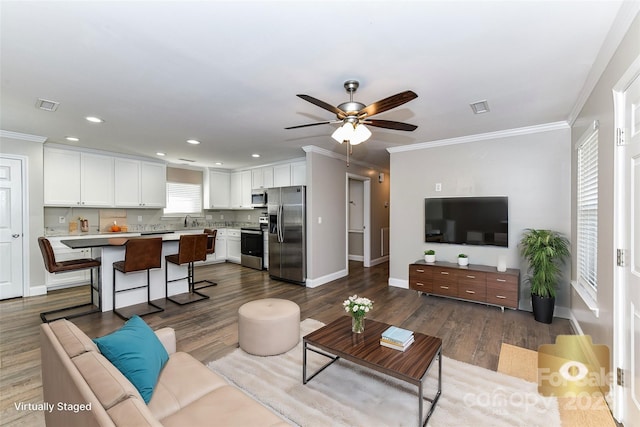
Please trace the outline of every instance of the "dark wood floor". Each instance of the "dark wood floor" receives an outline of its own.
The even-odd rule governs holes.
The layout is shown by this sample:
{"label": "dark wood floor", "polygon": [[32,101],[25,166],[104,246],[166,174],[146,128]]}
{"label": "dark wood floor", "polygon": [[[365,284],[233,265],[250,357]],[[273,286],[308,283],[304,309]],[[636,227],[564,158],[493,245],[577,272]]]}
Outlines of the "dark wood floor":
{"label": "dark wood floor", "polygon": [[[388,263],[366,269],[360,263],[352,262],[349,276],[313,289],[270,279],[267,273],[228,263],[196,267],[196,279],[209,278],[216,280],[220,285],[202,290],[212,298],[186,307],[167,302],[165,311],[143,317],[153,329],[167,326],[176,329],[178,351],[187,351],[204,363],[218,358],[237,348],[237,309],[249,300],[269,297],[284,298],[300,304],[302,319],[312,318],[326,323],[343,314],[342,301],[350,295],[357,294],[374,300],[374,309],[367,317],[442,338],[444,355],[462,361],[496,371],[501,343],[506,343],[535,350],[542,344],[553,343],[557,334],[573,334],[568,320],[556,318],[551,325],[535,322],[530,312],[507,310],[503,313],[499,308],[424,295],[419,296],[413,291],[388,286]],[[15,407],[16,402],[42,403],[39,339],[40,312],[70,305],[89,296],[87,286],[51,292],[45,296],[0,301],[0,425],[14,425],[36,426],[43,425],[43,414],[36,412],[18,412]],[[120,327],[124,321],[109,312],[72,319],[76,324],[91,337],[104,335]]]}

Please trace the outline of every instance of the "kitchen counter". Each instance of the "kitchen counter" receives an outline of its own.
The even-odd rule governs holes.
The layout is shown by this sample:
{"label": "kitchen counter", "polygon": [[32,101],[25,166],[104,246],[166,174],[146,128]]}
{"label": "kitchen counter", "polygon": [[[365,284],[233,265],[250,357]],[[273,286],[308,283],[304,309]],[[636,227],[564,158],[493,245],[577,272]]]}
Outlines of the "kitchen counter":
{"label": "kitchen counter", "polygon": [[[196,234],[195,230],[189,233],[169,233],[160,235],[146,236],[135,235],[125,236],[121,235],[110,237],[106,236],[78,237],[62,240],[61,242],[70,248],[77,249],[91,248],[93,257],[101,257],[102,265],[100,269],[99,290],[103,312],[113,310],[114,304],[113,297],[114,275],[113,263],[124,259],[126,242],[131,239],[155,238],[159,237],[163,239],[161,262],[161,268],[149,270],[149,291],[151,300],[163,299],[166,295],[165,286],[165,269],[169,268],[168,274],[169,280],[187,276],[187,265],[179,266],[172,264],[167,267],[165,256],[178,253],[180,234]],[[117,290],[140,287],[146,280],[146,271],[123,274],[117,272]],[[147,293],[145,288],[142,288],[119,294],[116,309],[142,303],[147,302]],[[169,296],[188,292],[187,279],[170,283],[168,292]]]}

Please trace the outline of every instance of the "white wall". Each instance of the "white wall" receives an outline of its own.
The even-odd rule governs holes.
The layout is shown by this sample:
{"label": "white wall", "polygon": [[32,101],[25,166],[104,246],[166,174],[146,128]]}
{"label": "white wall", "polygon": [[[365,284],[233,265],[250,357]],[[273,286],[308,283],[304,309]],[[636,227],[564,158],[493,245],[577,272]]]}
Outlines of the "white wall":
{"label": "white wall", "polygon": [[[497,265],[498,256],[505,256],[508,268],[521,268],[520,308],[530,309],[529,292],[522,281],[525,271],[519,255],[517,244],[525,228],[549,228],[570,236],[570,131],[568,126],[556,126],[551,130],[526,134],[505,131],[504,136],[451,145],[440,142],[437,147],[391,153],[391,212],[390,285],[408,287],[408,265],[423,257],[424,249],[435,249],[437,260],[455,262],[458,253],[463,252],[469,255],[471,264]],[[509,248],[429,243],[424,243],[424,198],[449,196],[509,196]],[[556,305],[569,307],[569,264],[565,276],[559,288]],[[443,191],[435,192],[435,183],[441,183]]]}
{"label": "white wall", "polygon": [[348,184],[347,173],[370,178],[371,184],[371,201],[370,205],[371,217],[371,260],[375,263],[381,252],[381,244],[380,229],[389,225],[389,209],[384,205],[389,199],[389,177],[387,173],[382,183],[377,182],[379,170],[352,163],[348,168],[344,159],[334,157],[330,152],[312,147],[307,147],[307,238],[308,242],[307,265],[307,286],[317,286],[347,275],[348,271],[347,258],[347,213],[346,200]]}
{"label": "white wall", "polygon": [[[632,24],[587,100],[572,127],[572,141],[574,145],[594,120],[599,120],[598,145],[598,252],[597,265],[598,301],[599,317],[595,316],[575,291],[571,292],[571,311],[583,332],[592,337],[594,343],[603,344],[613,348],[614,313],[614,229],[614,178],[615,174],[614,153],[616,146],[614,139],[614,111],[612,91],[616,84],[634,61],[640,56],[640,16],[637,16]],[[572,150],[572,181],[575,182],[576,158],[575,151]],[[571,216],[575,224],[575,208]],[[572,207],[575,207],[575,196],[572,201]],[[571,242],[575,245],[575,239]],[[575,277],[575,266],[573,272]]]}

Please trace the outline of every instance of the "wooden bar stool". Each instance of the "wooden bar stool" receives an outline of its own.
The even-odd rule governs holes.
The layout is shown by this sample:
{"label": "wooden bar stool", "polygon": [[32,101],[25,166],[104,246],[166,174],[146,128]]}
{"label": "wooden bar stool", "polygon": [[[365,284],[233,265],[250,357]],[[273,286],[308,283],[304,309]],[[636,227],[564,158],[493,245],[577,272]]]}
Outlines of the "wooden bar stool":
{"label": "wooden bar stool", "polygon": [[[217,234],[217,230],[208,229],[204,229],[204,232],[208,237],[207,241],[206,254],[207,255],[215,253],[215,247]],[[194,290],[198,290],[218,285],[217,283],[210,280],[200,280],[194,282]],[[195,288],[195,284],[208,283],[207,285],[203,285]]]}
{"label": "wooden bar stool", "polygon": [[[208,234],[189,234],[189,235],[180,235],[179,248],[178,254],[167,255],[165,258],[167,264],[165,270],[165,291],[166,299],[180,305],[184,305],[210,298],[194,289],[194,261],[206,261],[207,242]],[[188,279],[189,291],[186,293],[170,296],[168,292],[168,284],[171,282],[179,281]],[[188,268],[188,272],[187,276],[175,279],[169,280],[168,275],[169,263],[177,265],[182,265],[187,264]]]}
{"label": "wooden bar stool", "polygon": [[[150,310],[139,313],[135,313],[141,316],[158,312],[164,311],[164,309],[152,303],[150,299],[150,269],[161,267],[162,245],[162,238],[139,238],[137,239],[129,239],[125,245],[125,260],[113,262],[113,312],[124,320],[128,320],[133,314],[127,316],[117,309],[116,298],[117,294],[143,288],[147,288],[147,304]],[[116,270],[124,274],[146,270],[147,274],[147,279],[146,284],[125,289],[116,290]]]}
{"label": "wooden bar stool", "polygon": [[[98,272],[98,286],[94,288],[93,269],[97,268],[99,272],[101,265],[100,259],[86,258],[63,261],[56,261],[54,252],[50,242],[46,237],[38,237],[39,246],[42,253],[45,267],[48,272],[56,274],[61,273],[90,269],[90,302],[86,303],[40,313],[41,320],[46,323],[62,318],[69,319],[93,313],[101,312],[101,302],[100,275]],[[90,309],[79,312],[73,312],[67,315],[58,317],[51,319],[46,318],[49,315],[82,308],[85,307],[90,307]],[[94,290],[98,295],[98,304],[94,303]]]}

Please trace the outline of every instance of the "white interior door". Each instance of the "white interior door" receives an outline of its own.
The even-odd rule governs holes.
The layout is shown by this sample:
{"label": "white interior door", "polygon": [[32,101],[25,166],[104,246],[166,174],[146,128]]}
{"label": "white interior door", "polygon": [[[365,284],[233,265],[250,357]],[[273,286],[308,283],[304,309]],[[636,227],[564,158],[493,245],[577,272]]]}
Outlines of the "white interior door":
{"label": "white interior door", "polygon": [[623,421],[624,425],[640,425],[640,77],[636,77],[633,83],[625,93],[625,121],[624,132],[625,136],[624,155],[624,184],[625,190],[624,203],[624,221],[626,240],[623,247],[627,253],[625,257],[623,279],[626,305],[624,325],[625,334],[624,343],[624,366],[625,378],[623,388],[625,412]]}
{"label": "white interior door", "polygon": [[23,296],[23,254],[22,193],[22,162],[16,159],[0,158],[0,299],[5,299]]}

